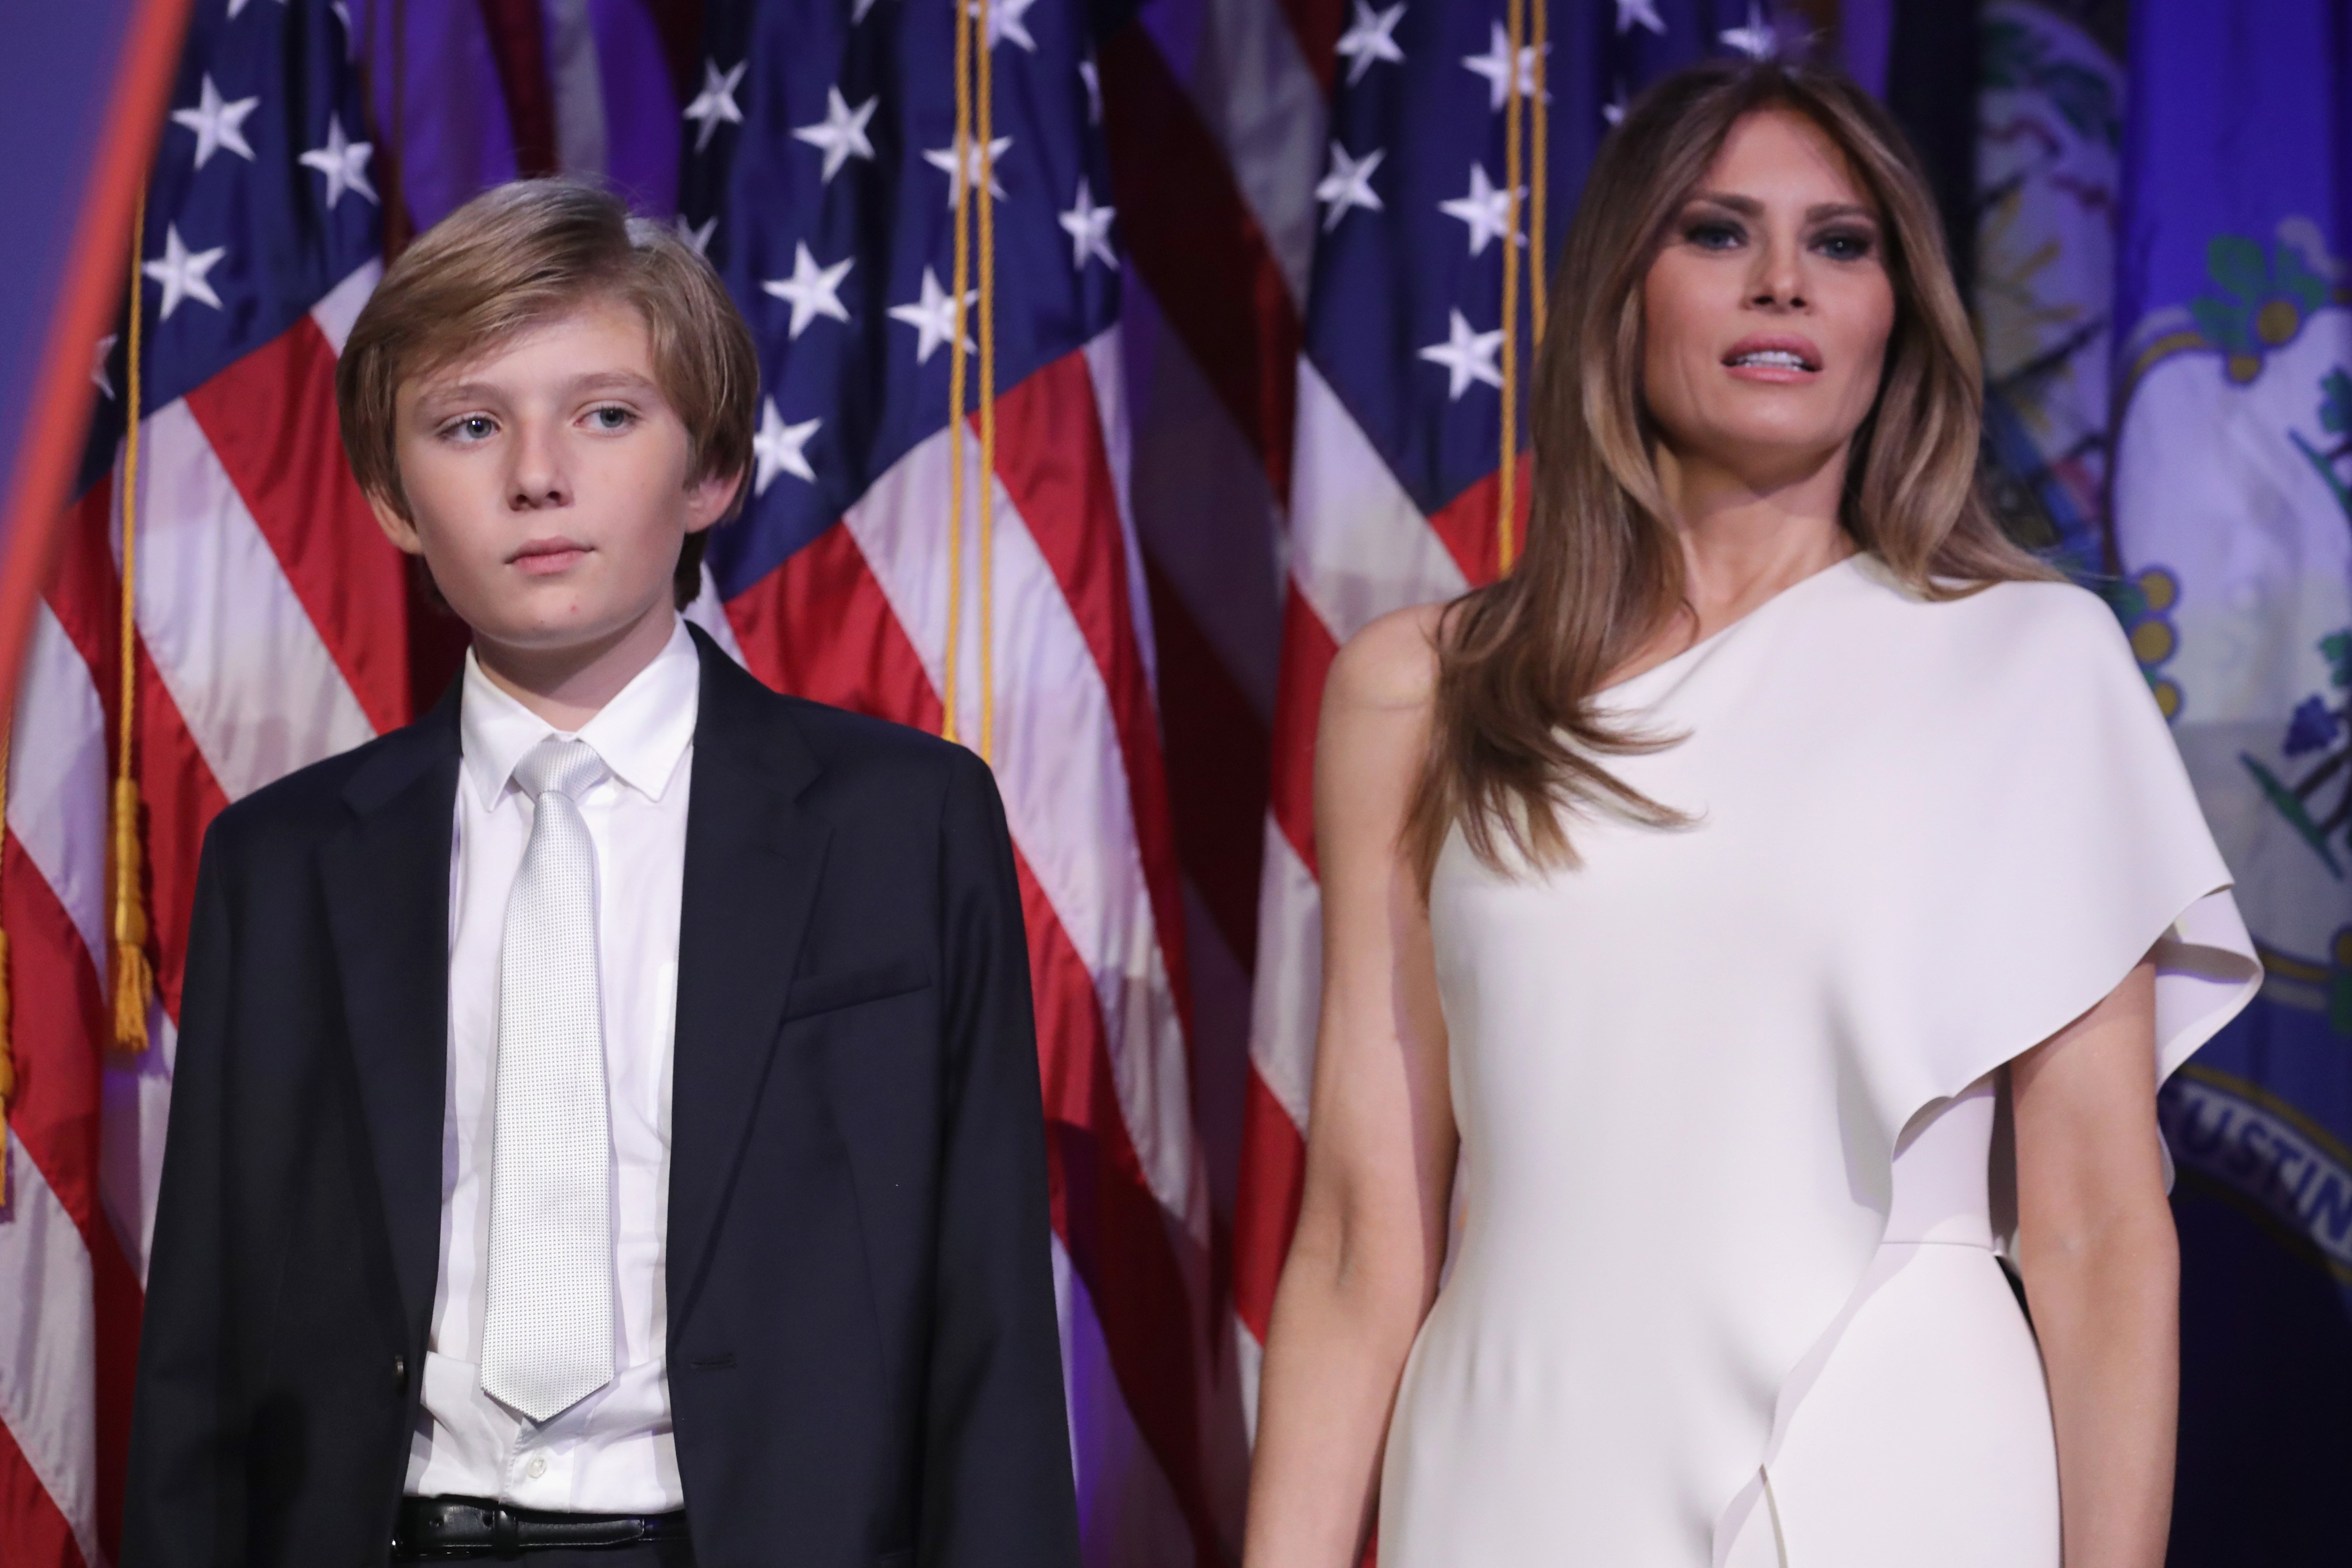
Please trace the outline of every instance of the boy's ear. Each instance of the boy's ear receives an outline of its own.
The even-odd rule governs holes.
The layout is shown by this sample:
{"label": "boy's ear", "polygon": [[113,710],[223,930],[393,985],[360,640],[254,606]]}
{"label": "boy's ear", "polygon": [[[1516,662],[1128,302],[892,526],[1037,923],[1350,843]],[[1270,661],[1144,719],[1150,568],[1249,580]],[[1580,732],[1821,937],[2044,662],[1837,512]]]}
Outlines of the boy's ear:
{"label": "boy's ear", "polygon": [[740,468],[729,472],[709,475],[688,485],[686,531],[689,533],[700,532],[710,527],[726,515],[746,477]]}
{"label": "boy's ear", "polygon": [[412,521],[402,513],[388,496],[371,490],[362,493],[380,529],[392,544],[405,554],[418,557],[423,554],[421,539]]}

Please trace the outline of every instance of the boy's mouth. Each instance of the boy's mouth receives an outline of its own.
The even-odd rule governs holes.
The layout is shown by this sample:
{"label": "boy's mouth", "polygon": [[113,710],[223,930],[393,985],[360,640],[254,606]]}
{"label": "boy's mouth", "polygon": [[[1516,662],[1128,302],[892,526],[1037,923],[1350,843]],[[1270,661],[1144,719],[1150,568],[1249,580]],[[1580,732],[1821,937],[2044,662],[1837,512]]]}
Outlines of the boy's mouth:
{"label": "boy's mouth", "polygon": [[569,538],[558,536],[527,541],[509,559],[509,563],[530,575],[553,575],[569,569],[590,553],[591,546]]}

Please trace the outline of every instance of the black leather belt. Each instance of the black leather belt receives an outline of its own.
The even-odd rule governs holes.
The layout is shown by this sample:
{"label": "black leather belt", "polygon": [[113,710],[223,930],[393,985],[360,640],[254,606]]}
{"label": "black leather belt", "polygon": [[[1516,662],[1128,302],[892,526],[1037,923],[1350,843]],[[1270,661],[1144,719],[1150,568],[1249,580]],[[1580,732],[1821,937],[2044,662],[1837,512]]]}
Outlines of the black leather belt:
{"label": "black leather belt", "polygon": [[687,1516],[682,1510],[653,1515],[597,1515],[521,1509],[482,1499],[457,1497],[407,1498],[402,1500],[394,1542],[395,1556],[412,1559],[468,1558],[487,1555],[511,1557],[534,1549],[609,1547],[688,1538]]}

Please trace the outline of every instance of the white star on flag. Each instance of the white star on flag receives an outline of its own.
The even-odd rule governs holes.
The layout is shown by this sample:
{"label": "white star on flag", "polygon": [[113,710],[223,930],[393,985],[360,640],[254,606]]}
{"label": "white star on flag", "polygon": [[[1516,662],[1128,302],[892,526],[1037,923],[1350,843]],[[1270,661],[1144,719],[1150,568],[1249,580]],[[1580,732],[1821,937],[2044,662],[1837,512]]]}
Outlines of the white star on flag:
{"label": "white star on flag", "polygon": [[[1509,44],[1502,23],[1491,23],[1490,49],[1486,55],[1465,57],[1462,63],[1466,68],[1486,79],[1490,87],[1490,109],[1498,111],[1505,108],[1510,90]],[[1518,52],[1517,68],[1518,88],[1523,96],[1534,95],[1537,50],[1531,46],[1523,46]],[[1550,95],[1547,92],[1544,99],[1549,102]],[[1547,43],[1544,53],[1550,52]]]}
{"label": "white star on flag", "polygon": [[1073,267],[1082,272],[1090,258],[1097,259],[1116,272],[1118,260],[1107,240],[1117,209],[1109,205],[1097,206],[1093,202],[1088,183],[1082,177],[1079,182],[1074,207],[1058,214],[1058,224],[1073,239]]}
{"label": "white star on flag", "polygon": [[794,340],[820,315],[847,323],[851,317],[838,297],[838,287],[854,266],[854,258],[847,258],[831,266],[819,268],[804,242],[797,244],[792,278],[764,280],[760,285],[764,293],[788,301],[793,306],[788,336]]}
{"label": "white star on flag", "polygon": [[99,338],[95,347],[90,373],[91,383],[109,399],[113,400],[116,395],[107,374],[107,362],[121,335],[110,333]]}
{"label": "white star on flag", "polygon": [[853,26],[862,22],[873,7],[876,0],[854,0],[852,21]]}
{"label": "white star on flag", "polygon": [[673,219],[676,235],[698,256],[707,258],[708,246],[714,234],[719,219],[715,214],[699,226],[692,226],[681,213]]}
{"label": "white star on flag", "polygon": [[345,41],[344,57],[347,62],[357,61],[357,43],[348,5],[345,0],[331,0],[330,8],[341,25]]}
{"label": "white star on flag", "polygon": [[[1025,27],[1025,14],[1037,0],[990,0],[987,17],[988,44],[992,47],[1008,39],[1025,51],[1034,53],[1038,47]],[[976,20],[982,13],[978,0],[968,0],[967,12]]]}
{"label": "white star on flag", "polygon": [[[228,19],[234,20],[250,2],[250,0],[229,0],[226,15]],[[289,0],[278,0],[282,6],[287,4]]]}
{"label": "white star on flag", "polygon": [[336,114],[331,113],[326,146],[301,153],[298,162],[322,174],[326,178],[325,203],[331,211],[346,190],[353,191],[373,203],[381,204],[365,173],[373,152],[372,142],[348,141]]}
{"label": "white star on flag", "polygon": [[1359,82],[1375,61],[1403,62],[1405,57],[1391,35],[1406,8],[1402,2],[1376,14],[1365,0],[1355,0],[1352,23],[1336,45],[1336,54],[1350,61],[1347,80],[1351,85]]}
{"label": "white star on flag", "polygon": [[168,320],[184,298],[192,297],[218,310],[223,304],[206,279],[206,273],[225,257],[226,247],[216,247],[202,252],[189,252],[173,224],[168,226],[164,257],[143,263],[142,274],[161,283],[163,291],[159,318]]}
{"label": "white star on flag", "polygon": [[[1469,192],[1465,196],[1438,203],[1440,211],[1466,224],[1471,255],[1479,256],[1490,239],[1501,239],[1511,228],[1511,192],[1493,186],[1480,163],[1472,163]],[[1520,186],[1518,194],[1524,199],[1528,187]],[[1524,244],[1524,237],[1514,235],[1518,243]]]}
{"label": "white star on flag", "polygon": [[1449,372],[1449,401],[1458,400],[1474,381],[1499,388],[1503,382],[1496,361],[1505,334],[1499,330],[1485,332],[1475,332],[1458,310],[1451,310],[1448,342],[1420,349],[1418,357],[1444,367]]}
{"label": "white star on flag", "polygon": [[1102,117],[1102,99],[1098,67],[1093,59],[1079,61],[1077,69],[1087,94],[1089,108],[1089,123],[1099,124]]}
{"label": "white star on flag", "polygon": [[743,116],[732,95],[748,68],[748,58],[722,75],[713,60],[707,59],[705,80],[700,93],[684,109],[683,118],[697,122],[699,128],[695,144],[697,153],[704,151],[719,122],[742,124]]}
{"label": "white star on flag", "polygon": [[788,473],[800,479],[814,483],[815,476],[803,450],[808,442],[820,428],[823,421],[816,417],[790,426],[784,424],[772,396],[763,401],[761,421],[752,444],[756,466],[754,483],[755,496],[763,494],[778,473]]}
{"label": "white star on flag", "polygon": [[1756,60],[1771,59],[1778,52],[1779,43],[1775,26],[1764,15],[1757,0],[1750,0],[1745,25],[1722,31],[1718,38],[1724,45]]}
{"label": "white star on flag", "polygon": [[849,107],[837,87],[828,87],[825,116],[822,121],[792,130],[793,138],[823,150],[822,181],[827,184],[852,155],[870,161],[877,155],[865,130],[878,105],[878,94],[854,110]]}
{"label": "white star on flag", "polygon": [[1006,192],[994,174],[1003,154],[1013,144],[1012,137],[1001,137],[989,142],[984,152],[976,140],[968,145],[965,170],[961,182],[957,177],[957,163],[954,145],[923,152],[925,161],[950,176],[947,203],[952,207],[965,181],[976,186],[985,166],[990,194],[997,199],[1006,199]]}
{"label": "white star on flag", "polygon": [[[941,289],[931,268],[926,266],[922,275],[920,298],[917,302],[890,308],[887,313],[891,319],[917,328],[919,336],[917,352],[919,364],[926,363],[937,347],[955,340],[957,330],[954,295]],[[965,294],[963,304],[968,309],[979,297],[976,289]],[[976,347],[968,337],[963,342],[966,352],[976,352]]]}
{"label": "white star on flag", "polygon": [[1616,0],[1616,18],[1615,30],[1618,35],[1625,35],[1633,26],[1639,26],[1659,36],[1664,36],[1669,29],[1656,9],[1656,0]]}
{"label": "white star on flag", "polygon": [[1629,107],[1625,87],[1622,79],[1617,82],[1612,100],[1602,106],[1601,112],[1605,121],[1613,128],[1622,122]]}
{"label": "white star on flag", "polygon": [[1382,201],[1369,183],[1384,156],[1384,149],[1375,149],[1359,161],[1351,157],[1336,140],[1330,145],[1330,169],[1318,184],[1314,192],[1317,201],[1330,204],[1323,226],[1326,233],[1333,230],[1350,208],[1359,207],[1372,211],[1384,211]]}
{"label": "white star on flag", "polygon": [[224,147],[251,162],[257,156],[243,136],[242,122],[260,105],[258,96],[232,101],[225,100],[208,73],[201,78],[199,104],[195,108],[173,110],[171,120],[194,132],[197,139],[194,165],[200,170],[215,152]]}

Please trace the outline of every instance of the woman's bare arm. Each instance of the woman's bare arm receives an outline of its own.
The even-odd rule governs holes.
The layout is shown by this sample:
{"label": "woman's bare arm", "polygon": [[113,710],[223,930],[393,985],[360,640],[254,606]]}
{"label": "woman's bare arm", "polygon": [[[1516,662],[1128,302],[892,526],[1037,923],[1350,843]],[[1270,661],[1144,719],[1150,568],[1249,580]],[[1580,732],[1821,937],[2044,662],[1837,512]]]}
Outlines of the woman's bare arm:
{"label": "woman's bare arm", "polygon": [[1384,1436],[1403,1363],[1433,1294],[1444,1251],[1455,1143],[1428,922],[1398,837],[1427,744],[1436,611],[1423,609],[1382,618],[1350,641],[1331,668],[1319,725],[1316,773],[1317,845],[1323,895],[1323,989],[1304,1193],[1297,1230],[1278,1287],[1264,1369],[1244,1551],[1247,1568],[1354,1568],[1370,1525]]}
{"label": "woman's bare arm", "polygon": [[2143,961],[2105,1001],[2011,1066],[2019,1211],[2018,1258],[2049,1382],[2058,1446],[2064,1560],[2069,1568],[2159,1568],[2165,1559],[2171,1501],[2178,1400],[2179,1250],[2163,1183],[2155,1104],[2154,968]]}

